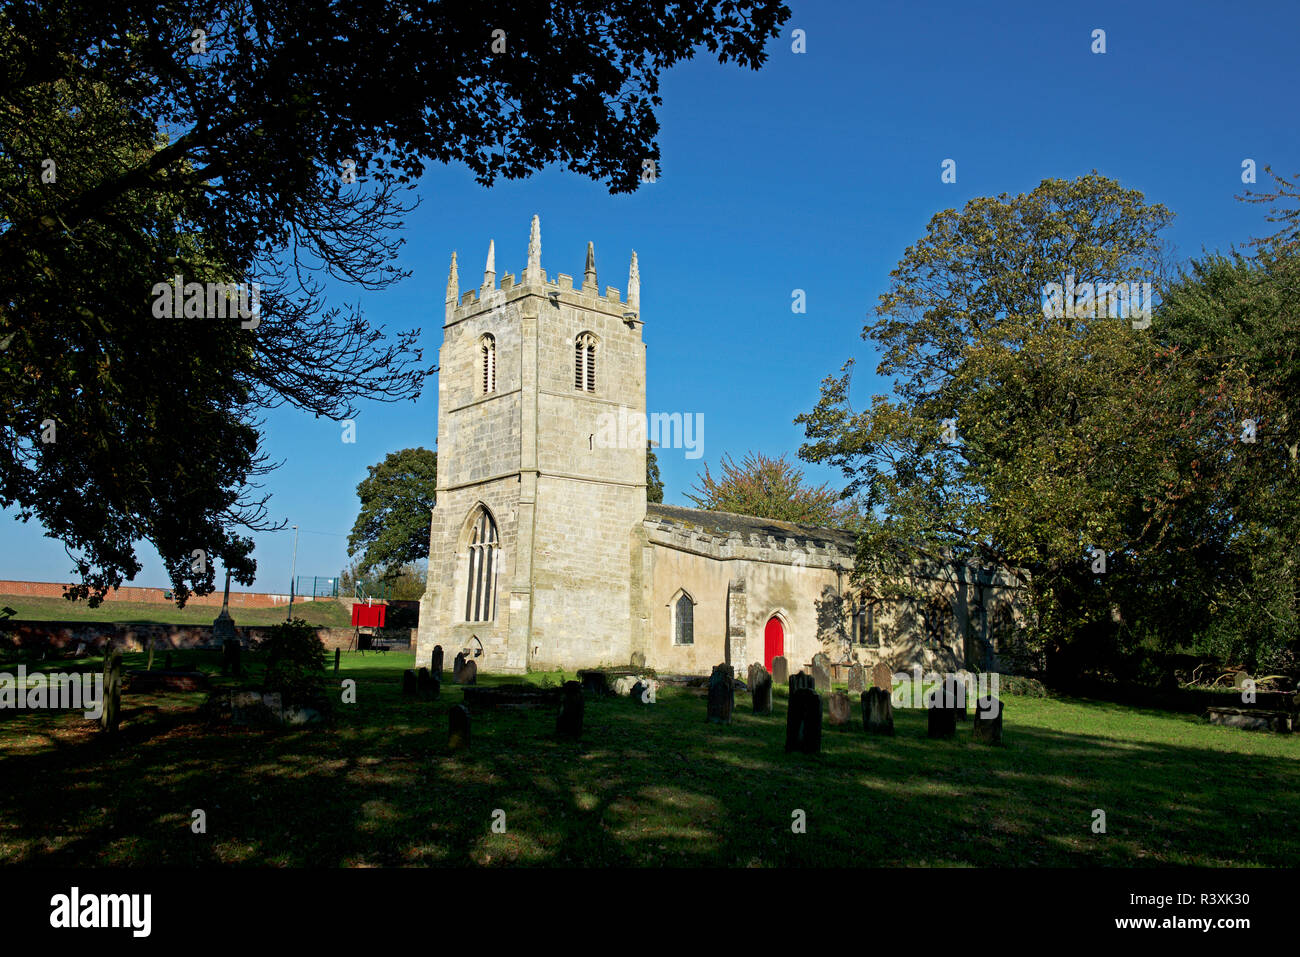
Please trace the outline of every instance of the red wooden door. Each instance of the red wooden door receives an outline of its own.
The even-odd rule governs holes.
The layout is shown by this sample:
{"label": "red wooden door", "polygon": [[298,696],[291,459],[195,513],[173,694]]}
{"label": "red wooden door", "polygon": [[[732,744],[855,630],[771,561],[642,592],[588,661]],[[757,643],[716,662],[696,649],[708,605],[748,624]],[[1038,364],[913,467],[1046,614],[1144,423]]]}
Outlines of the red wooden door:
{"label": "red wooden door", "polygon": [[766,669],[771,672],[773,658],[784,654],[784,641],[783,628],[780,620],[776,617],[772,617],[767,623],[765,629],[765,657],[764,661]]}

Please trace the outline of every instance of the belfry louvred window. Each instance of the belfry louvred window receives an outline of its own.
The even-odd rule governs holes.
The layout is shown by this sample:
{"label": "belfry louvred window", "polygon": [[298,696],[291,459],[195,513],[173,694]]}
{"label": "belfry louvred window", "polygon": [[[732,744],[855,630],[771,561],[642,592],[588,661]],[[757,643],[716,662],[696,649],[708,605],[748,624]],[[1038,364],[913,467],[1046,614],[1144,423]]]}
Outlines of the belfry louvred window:
{"label": "belfry louvred window", "polygon": [[490,335],[485,335],[482,339],[480,344],[481,360],[481,379],[482,393],[486,395],[495,391],[496,387],[496,357],[495,338]]}
{"label": "belfry louvred window", "polygon": [[575,389],[590,393],[596,392],[596,340],[590,333],[584,333],[575,338]]}
{"label": "belfry louvred window", "polygon": [[495,621],[495,586],[500,561],[497,528],[490,514],[485,509],[481,509],[474,524],[469,546],[468,569],[465,604],[465,621]]}

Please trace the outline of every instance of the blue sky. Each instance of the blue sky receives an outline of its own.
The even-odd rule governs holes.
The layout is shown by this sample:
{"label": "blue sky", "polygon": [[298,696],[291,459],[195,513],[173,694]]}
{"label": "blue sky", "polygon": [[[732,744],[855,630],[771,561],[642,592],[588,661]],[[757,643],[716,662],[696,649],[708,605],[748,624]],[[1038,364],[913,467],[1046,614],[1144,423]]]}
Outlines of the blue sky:
{"label": "blue sky", "polygon": [[[1291,0],[1240,5],[1194,3],[874,3],[790,2],[794,15],[759,73],[699,58],[664,75],[660,177],[631,196],[610,197],[599,185],[558,169],[484,190],[462,168],[432,167],[417,188],[422,206],[406,219],[401,265],[413,275],[395,288],[372,294],[330,285],[335,301],[360,301],[370,319],[393,329],[420,327],[428,364],[437,360],[449,255],[458,250],[463,289],[478,283],[490,238],[496,241],[498,273],[523,271],[531,215],[541,215],[543,268],[581,277],[587,240],[594,241],[600,283],[626,290],[630,252],[639,256],[650,411],[702,413],[705,457],[690,461],[682,449],[659,452],[667,502],[679,504],[705,462],[715,467],[723,453],[796,453],[803,433],[791,420],[814,405],[820,380],[854,356],[853,405],[889,388],[873,375],[877,359],[860,332],[893,267],[935,213],[979,196],[1028,191],[1046,177],[1072,178],[1095,169],[1169,207],[1177,216],[1168,234],[1180,259],[1242,243],[1265,230],[1263,207],[1238,202],[1243,158],[1285,174],[1300,172],[1300,131],[1295,123],[1300,5]],[[417,404],[362,404],[354,444],[343,444],[339,424],[280,408],[267,418],[266,450],[284,466],[266,479],[271,515],[299,525],[298,574],[333,576],[346,564],[346,537],[357,512],[356,483],[390,450],[436,443],[436,381],[431,379]],[[0,578],[69,581],[71,561],[38,525],[17,522],[0,516]],[[257,535],[258,590],[287,590],[293,533]],[[145,570],[133,584],[167,586],[157,554],[142,543]],[[806,290],[807,314],[791,314],[791,293]],[[836,471],[808,466],[808,477],[837,484]],[[957,162],[957,183],[940,182],[941,162]],[[791,30],[805,30],[807,53],[791,52]],[[1092,30],[1105,29],[1107,53],[1092,54]]]}

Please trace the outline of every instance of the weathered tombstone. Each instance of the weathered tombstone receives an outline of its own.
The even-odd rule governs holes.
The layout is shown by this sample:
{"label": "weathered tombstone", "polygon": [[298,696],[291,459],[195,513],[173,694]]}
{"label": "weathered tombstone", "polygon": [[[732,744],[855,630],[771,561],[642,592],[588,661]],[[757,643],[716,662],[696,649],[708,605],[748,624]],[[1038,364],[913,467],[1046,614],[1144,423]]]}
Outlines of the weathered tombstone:
{"label": "weathered tombstone", "polygon": [[477,666],[474,660],[467,660],[461,668],[457,684],[464,685],[476,685]]}
{"label": "weathered tombstone", "polygon": [[955,735],[956,711],[947,692],[948,681],[942,681],[926,692],[925,699],[927,710],[927,737],[933,739],[951,738]]}
{"label": "weathered tombstone", "polygon": [[444,654],[441,645],[435,645],[432,654],[430,668],[430,673],[441,681],[444,666]]}
{"label": "weathered tombstone", "polygon": [[645,667],[645,657],[644,653],[640,651],[636,651],[631,654],[630,659],[630,664],[633,669],[638,670],[643,670]]}
{"label": "weathered tombstone", "polygon": [[440,680],[435,676],[431,675],[428,669],[422,667],[417,670],[417,694],[423,700],[429,700],[438,696],[440,692]]}
{"label": "weathered tombstone", "polygon": [[578,673],[584,693],[597,697],[603,697],[611,694],[606,673],[599,670],[583,670]]}
{"label": "weathered tombstone", "polygon": [[709,722],[714,723],[730,724],[734,705],[733,669],[730,665],[720,664],[713,668],[708,687],[707,713]]}
{"label": "weathered tombstone", "polygon": [[852,693],[862,693],[865,689],[865,670],[861,663],[853,662],[849,669],[848,678],[848,690]]}
{"label": "weathered tombstone", "polygon": [[1002,744],[1003,706],[1000,699],[990,696],[976,700],[974,719],[972,725],[972,736],[974,741],[989,744]]}
{"label": "weathered tombstone", "polygon": [[888,666],[883,662],[879,662],[872,668],[872,678],[873,686],[886,692],[892,694],[893,688],[893,674]]}
{"label": "weathered tombstone", "polygon": [[816,691],[820,694],[829,694],[831,689],[830,660],[826,654],[820,653],[813,656],[811,669]]}
{"label": "weathered tombstone", "polygon": [[457,684],[461,684],[461,674],[466,662],[466,652],[462,651],[456,654],[453,664],[453,679]]}
{"label": "weathered tombstone", "polygon": [[841,692],[832,692],[828,700],[828,723],[833,726],[843,726],[849,724],[851,720],[851,705],[849,696]]}
{"label": "weathered tombstone", "polygon": [[800,672],[795,674],[790,675],[788,680],[789,692],[791,696],[797,691],[803,689],[816,691],[813,676],[805,672]]}
{"label": "weathered tombstone", "polygon": [[772,679],[774,684],[787,684],[789,677],[788,660],[783,656],[774,656],[772,663]]}
{"label": "weathered tombstone", "polygon": [[892,736],[894,732],[893,710],[890,692],[873,687],[863,693],[861,700],[862,706],[864,729],[868,734],[880,734]]}
{"label": "weathered tombstone", "polygon": [[403,696],[412,696],[416,695],[418,687],[417,680],[417,676],[414,670],[408,669],[403,672],[402,681],[402,692]]}
{"label": "weathered tombstone", "polygon": [[449,750],[454,752],[466,749],[470,746],[471,732],[470,714],[467,708],[462,704],[449,709],[449,735],[448,742]]}
{"label": "weathered tombstone", "polygon": [[341,649],[336,648],[334,658],[334,672],[336,673],[339,671],[341,654]]}
{"label": "weathered tombstone", "polygon": [[820,697],[811,688],[801,687],[791,693],[787,714],[786,751],[800,751],[804,753],[819,753],[821,740],[822,709]]}
{"label": "weathered tombstone", "polygon": [[223,654],[222,674],[237,677],[241,676],[241,645],[238,639],[227,639],[222,642]]}
{"label": "weathered tombstone", "polygon": [[556,734],[576,738],[581,737],[584,714],[584,699],[581,682],[574,680],[565,682],[563,689],[563,696],[560,709],[556,723]]}
{"label": "weathered tombstone", "polygon": [[955,710],[955,716],[958,721],[968,721],[967,704],[970,694],[969,673],[963,671],[956,674],[952,680],[954,693],[951,703]]}
{"label": "weathered tombstone", "polygon": [[118,730],[120,719],[122,661],[120,653],[114,650],[106,655],[104,663],[103,698],[100,720],[101,729],[109,733],[114,733]]}
{"label": "weathered tombstone", "polygon": [[772,714],[772,696],[773,678],[762,664],[756,662],[750,666],[748,676],[748,683],[754,714]]}

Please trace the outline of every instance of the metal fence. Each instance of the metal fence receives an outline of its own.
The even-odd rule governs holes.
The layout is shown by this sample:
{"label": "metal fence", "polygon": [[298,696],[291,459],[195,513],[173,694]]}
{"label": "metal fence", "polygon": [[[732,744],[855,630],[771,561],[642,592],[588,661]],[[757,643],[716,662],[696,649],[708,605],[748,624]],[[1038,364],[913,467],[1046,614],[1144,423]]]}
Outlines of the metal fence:
{"label": "metal fence", "polygon": [[317,576],[298,576],[295,588],[295,595],[299,597],[322,598],[339,598],[339,579],[335,577],[328,578]]}

